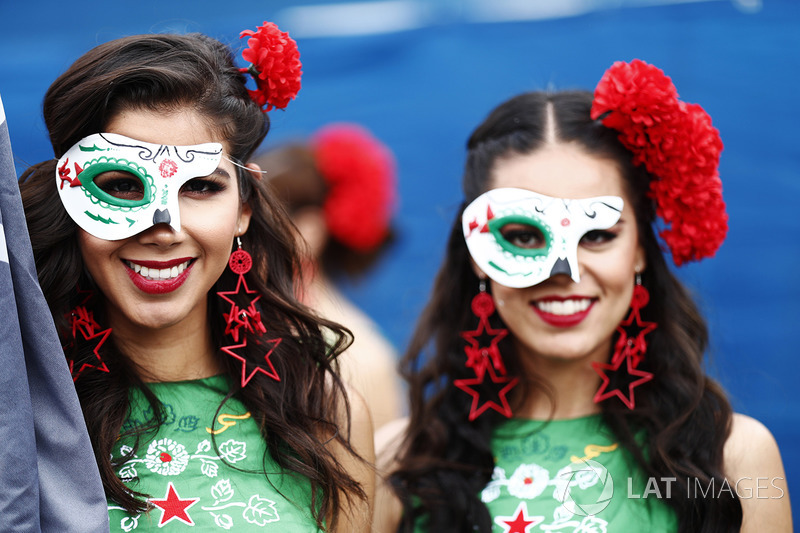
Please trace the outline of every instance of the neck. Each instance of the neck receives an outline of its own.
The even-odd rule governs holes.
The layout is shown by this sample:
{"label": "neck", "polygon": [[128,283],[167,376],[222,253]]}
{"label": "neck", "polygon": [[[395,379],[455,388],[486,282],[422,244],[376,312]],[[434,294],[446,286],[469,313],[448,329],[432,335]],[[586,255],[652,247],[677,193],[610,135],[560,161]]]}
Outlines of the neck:
{"label": "neck", "polygon": [[146,381],[181,381],[205,378],[221,373],[223,370],[216,356],[209,327],[206,320],[192,322],[188,324],[184,322],[159,329],[143,328],[131,323],[112,320],[113,336],[118,349],[130,358],[135,364],[140,377]]}
{"label": "neck", "polygon": [[542,383],[530,392],[519,411],[518,416],[535,419],[562,419],[575,418],[600,413],[602,408],[592,400],[600,385],[601,381],[591,365],[591,361],[603,359],[595,356],[571,360],[539,357],[526,359],[529,363],[525,372],[529,377],[529,381]]}

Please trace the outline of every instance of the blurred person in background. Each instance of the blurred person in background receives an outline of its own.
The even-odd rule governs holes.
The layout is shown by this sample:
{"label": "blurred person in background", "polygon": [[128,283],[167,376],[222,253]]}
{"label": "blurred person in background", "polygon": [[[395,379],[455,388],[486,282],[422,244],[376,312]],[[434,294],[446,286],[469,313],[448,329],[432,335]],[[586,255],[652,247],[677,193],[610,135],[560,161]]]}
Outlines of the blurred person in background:
{"label": "blurred person in background", "polygon": [[394,348],[381,332],[379,326],[338,289],[335,280],[339,275],[357,280],[369,270],[387,250],[394,238],[391,221],[396,201],[396,162],[389,148],[364,127],[353,123],[333,123],[321,128],[305,142],[290,142],[257,155],[253,160],[263,169],[268,186],[284,204],[304,241],[300,246],[305,252],[302,265],[304,283],[300,300],[323,316],[344,325],[354,334],[353,344],[338,358],[341,375],[366,401],[376,429],[404,414],[402,386],[397,370],[398,356]]}

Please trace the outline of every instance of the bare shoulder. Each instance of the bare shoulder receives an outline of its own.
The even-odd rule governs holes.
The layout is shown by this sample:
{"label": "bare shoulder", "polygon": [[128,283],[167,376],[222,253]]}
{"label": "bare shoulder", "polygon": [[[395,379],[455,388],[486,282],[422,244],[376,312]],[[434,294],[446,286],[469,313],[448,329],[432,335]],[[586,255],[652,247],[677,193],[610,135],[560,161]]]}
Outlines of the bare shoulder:
{"label": "bare shoulder", "polygon": [[349,408],[349,419],[340,403],[337,422],[340,431],[349,437],[349,443],[356,456],[340,444],[331,440],[332,451],[339,462],[352,478],[359,482],[367,497],[366,502],[355,499],[346,499],[336,532],[365,533],[369,531],[374,507],[375,489],[374,452],[373,429],[369,410],[362,396],[349,387],[346,391]]}
{"label": "bare shoulder", "polygon": [[377,473],[377,481],[373,529],[373,533],[392,533],[396,531],[402,514],[402,505],[389,484],[388,477],[397,465],[397,457],[402,445],[409,422],[407,418],[400,418],[384,425],[375,433],[375,441]]}
{"label": "bare shoulder", "polygon": [[400,449],[409,422],[408,418],[403,417],[392,421],[384,425],[375,432],[375,449],[377,464],[380,470],[390,470],[394,465],[396,457]]}
{"label": "bare shoulder", "polygon": [[786,478],[779,448],[773,435],[763,423],[751,417],[737,413],[733,415],[731,431],[724,448],[724,465],[726,477],[740,498],[744,515],[742,532],[747,533],[760,531],[781,532],[792,532],[791,510]]}

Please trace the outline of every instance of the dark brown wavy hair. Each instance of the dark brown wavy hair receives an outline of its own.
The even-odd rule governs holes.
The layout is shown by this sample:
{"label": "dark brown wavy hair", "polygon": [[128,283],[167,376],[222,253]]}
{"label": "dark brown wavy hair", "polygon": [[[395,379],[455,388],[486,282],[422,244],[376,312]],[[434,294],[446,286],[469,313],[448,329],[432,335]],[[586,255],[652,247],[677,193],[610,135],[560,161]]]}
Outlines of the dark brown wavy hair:
{"label": "dark brown wavy hair", "polygon": [[[312,513],[319,527],[335,529],[342,503],[366,497],[361,485],[346,472],[329,449],[333,440],[357,457],[349,442],[349,407],[342,383],[335,371],[335,357],[352,341],[348,329],[318,317],[295,299],[299,261],[295,246],[295,230],[281,206],[266,190],[263,181],[237,166],[237,178],[241,199],[252,207],[251,225],[242,239],[244,248],[252,255],[254,267],[248,275],[248,284],[262,295],[259,312],[270,333],[283,339],[270,358],[282,380],[278,382],[258,372],[244,389],[240,386],[241,365],[218,351],[217,355],[232,384],[226,399],[236,396],[250,410],[267,444],[268,453],[282,468],[310,479],[312,490]],[[244,78],[235,65],[230,48],[202,34],[173,35],[159,34],[128,37],[105,43],[86,53],[52,84],[44,97],[43,112],[56,158],[86,135],[101,132],[116,114],[129,109],[168,111],[185,106],[196,110],[227,143],[232,158],[240,163],[247,161],[268,132],[269,118],[248,96]],[[113,334],[102,357],[111,372],[84,371],[75,383],[107,496],[133,514],[147,510],[146,495],[130,491],[114,473],[134,452],[112,463],[111,451],[121,433],[138,441],[163,422],[162,408],[136,371],[134,363],[113,344]],[[20,187],[41,286],[65,345],[72,341],[66,317],[81,300],[76,287],[98,291],[85,269],[78,245],[76,225],[66,213],[55,188],[56,159],[31,167],[20,177]],[[216,347],[225,344],[222,311],[216,292],[236,287],[237,276],[226,269],[208,295],[208,320]],[[153,408],[154,418],[148,426],[122,429],[129,411],[129,391],[141,388]],[[74,345],[67,357],[79,365],[92,359],[92,345]],[[248,337],[246,358],[252,363],[264,359],[259,337]],[[99,323],[103,323],[103,296],[99,293],[93,307]],[[341,411],[345,413],[347,424],[337,425]]]}
{"label": "dark brown wavy hair", "polygon": [[[647,194],[651,177],[641,168],[632,166],[631,155],[618,141],[616,132],[589,118],[593,95],[580,90],[551,93],[536,92],[519,95],[498,106],[470,136],[463,180],[465,200],[454,221],[443,263],[434,284],[431,299],[421,316],[402,364],[402,371],[410,386],[410,424],[390,484],[405,508],[399,530],[410,531],[423,518],[431,531],[466,532],[491,532],[492,519],[478,495],[489,481],[494,467],[491,445],[492,430],[505,419],[491,409],[473,422],[468,422],[469,403],[452,381],[468,377],[460,332],[475,327],[468,309],[480,283],[472,269],[461,227],[461,212],[468,203],[487,190],[492,168],[499,157],[532,153],[545,144],[550,113],[558,142],[576,144],[595,156],[616,162],[624,178],[633,206],[648,267],[642,279],[651,296],[644,319],[659,323],[649,340],[647,356],[640,369],[653,373],[656,379],[637,390],[635,410],[629,410],[620,402],[602,402],[602,418],[648,476],[657,478],[660,490],[666,490],[663,478],[676,478],[678,491],[666,502],[675,510],[681,532],[739,532],[742,518],[741,504],[737,498],[698,498],[688,479],[719,485],[723,482],[723,446],[729,434],[732,410],[721,388],[703,372],[703,359],[708,339],[707,328],[689,292],[669,270],[653,229],[654,207]],[[509,373],[521,376],[518,399],[538,389],[552,396],[544,379],[524,375],[511,339],[505,338],[500,346]],[[633,435],[643,430],[647,438],[643,446],[638,445]],[[494,327],[503,326],[496,314]],[[487,380],[482,387],[497,386]]]}

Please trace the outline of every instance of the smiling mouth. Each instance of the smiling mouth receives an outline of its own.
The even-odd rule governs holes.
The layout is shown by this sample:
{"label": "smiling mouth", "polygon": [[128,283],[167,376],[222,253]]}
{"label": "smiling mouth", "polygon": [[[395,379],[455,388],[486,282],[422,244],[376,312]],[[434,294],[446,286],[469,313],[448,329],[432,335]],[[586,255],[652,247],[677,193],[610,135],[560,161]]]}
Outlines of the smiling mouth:
{"label": "smiling mouth", "polygon": [[125,259],[125,264],[136,273],[148,280],[153,281],[159,281],[175,279],[185,271],[194,259],[188,259],[176,265],[168,266],[161,268],[156,268],[151,262],[149,267]]}
{"label": "smiling mouth", "polygon": [[559,316],[569,316],[586,311],[592,304],[593,300],[589,298],[582,298],[578,299],[554,300],[539,300],[533,302],[534,306],[543,313]]}

